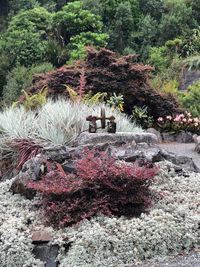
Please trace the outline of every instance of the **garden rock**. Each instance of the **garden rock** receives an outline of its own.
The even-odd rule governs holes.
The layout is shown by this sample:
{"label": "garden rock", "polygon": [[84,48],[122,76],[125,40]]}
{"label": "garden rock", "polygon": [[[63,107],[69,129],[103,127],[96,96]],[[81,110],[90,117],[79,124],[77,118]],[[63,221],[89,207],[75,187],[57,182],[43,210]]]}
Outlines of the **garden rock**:
{"label": "garden rock", "polygon": [[158,143],[158,139],[156,135],[152,133],[139,133],[123,132],[119,132],[114,134],[106,133],[97,133],[93,134],[89,133],[81,133],[77,139],[76,142],[77,145],[93,144],[94,145],[102,143],[114,143],[119,142],[132,143],[134,140],[134,143],[141,143],[143,142],[149,144],[156,144]]}
{"label": "garden rock", "polygon": [[41,166],[45,166],[45,162],[46,158],[44,156],[40,155],[39,155],[34,158],[29,160],[23,165],[22,169],[18,175],[15,178],[10,189],[13,193],[18,193],[25,196],[26,198],[30,199],[34,198],[35,194],[36,194],[35,190],[31,189],[27,187],[27,182],[30,180],[35,181],[40,179],[41,171]]}
{"label": "garden rock", "polygon": [[181,72],[182,74],[180,88],[181,90],[185,90],[191,85],[196,82],[200,80],[200,71],[198,70],[192,70],[187,68],[183,68],[185,69]]}
{"label": "garden rock", "polygon": [[198,136],[199,135],[195,134],[193,136],[193,142],[197,143],[198,141],[197,140]]}
{"label": "garden rock", "polygon": [[195,149],[195,152],[200,153],[200,136],[196,136],[195,141],[196,145]]}
{"label": "garden rock", "polygon": [[156,135],[158,139],[158,142],[161,143],[162,142],[162,138],[161,133],[157,130],[153,128],[149,128],[148,127],[147,132],[152,133]]}
{"label": "garden rock", "polygon": [[[176,165],[178,169],[188,171],[199,172],[198,168],[190,157],[178,155],[168,152],[153,143],[157,141],[157,137],[153,134],[149,133],[137,134],[130,133],[109,134],[105,133],[93,134],[85,133],[80,135],[78,140],[79,146],[69,148],[69,147],[53,150],[43,153],[46,155],[38,155],[34,158],[29,160],[24,164],[20,173],[15,178],[10,190],[14,193],[18,193],[25,196],[26,198],[31,199],[35,197],[35,190],[31,189],[27,187],[27,182],[31,180],[34,181],[39,180],[45,171],[45,165],[48,157],[50,164],[56,168],[56,162],[59,162],[66,173],[76,173],[74,162],[76,159],[85,153],[85,149],[95,149],[106,152],[114,157],[127,162],[134,162],[138,160],[140,162],[148,162],[153,163],[166,160],[171,162]],[[142,140],[147,142],[140,142]],[[199,150],[199,143],[197,148]]]}
{"label": "garden rock", "polygon": [[192,143],[193,141],[193,137],[192,133],[183,131],[179,133],[176,135],[176,142],[181,143]]}
{"label": "garden rock", "polygon": [[44,243],[42,244],[35,245],[34,250],[33,248],[33,253],[35,256],[35,258],[40,260],[44,262],[45,262],[45,267],[58,267],[59,265],[58,261],[56,260],[58,255],[59,247],[58,245],[52,245]]}
{"label": "garden rock", "polygon": [[195,152],[200,153],[200,143],[198,143],[195,148]]}
{"label": "garden rock", "polygon": [[165,151],[167,150],[162,149],[161,152],[161,154],[163,158],[164,159],[171,162],[176,165],[181,167],[185,170],[195,172],[200,172],[200,170],[194,162],[192,158],[185,156],[180,156],[170,152]]}
{"label": "garden rock", "polygon": [[33,231],[32,234],[32,243],[34,244],[47,243],[51,241],[52,239],[52,233],[46,230],[35,230],[37,231]]}
{"label": "garden rock", "polygon": [[71,151],[74,149],[69,149],[71,148],[67,147],[61,146],[63,147],[51,148],[43,150],[43,153],[48,160],[56,161],[60,163],[62,163],[64,160],[72,158],[71,157],[71,153],[72,155]]}
{"label": "garden rock", "polygon": [[176,141],[176,137],[175,134],[169,133],[165,132],[167,133],[162,133],[162,136],[163,142],[175,142]]}

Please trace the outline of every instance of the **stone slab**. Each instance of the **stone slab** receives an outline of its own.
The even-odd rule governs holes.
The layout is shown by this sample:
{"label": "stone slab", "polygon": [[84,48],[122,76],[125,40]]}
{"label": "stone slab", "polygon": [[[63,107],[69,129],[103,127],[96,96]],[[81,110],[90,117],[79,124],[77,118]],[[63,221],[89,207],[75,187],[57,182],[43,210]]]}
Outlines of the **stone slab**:
{"label": "stone slab", "polygon": [[52,240],[52,233],[48,231],[44,230],[39,230],[41,231],[33,231],[32,234],[32,241],[35,245],[36,244],[42,243],[49,242]]}
{"label": "stone slab", "polygon": [[156,135],[152,133],[141,133],[123,132],[119,132],[114,134],[106,133],[90,133],[86,132],[88,133],[81,133],[77,139],[76,140],[76,145],[94,144],[95,145],[101,143],[114,143],[118,142],[131,143],[133,142],[138,143],[157,144],[158,143],[158,139]]}

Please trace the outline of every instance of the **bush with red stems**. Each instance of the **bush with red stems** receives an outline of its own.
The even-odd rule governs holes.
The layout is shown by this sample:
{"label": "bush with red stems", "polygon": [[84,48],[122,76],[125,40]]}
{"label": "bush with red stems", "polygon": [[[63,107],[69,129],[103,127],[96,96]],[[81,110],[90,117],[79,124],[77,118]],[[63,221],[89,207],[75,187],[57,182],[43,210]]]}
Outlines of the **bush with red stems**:
{"label": "bush with red stems", "polygon": [[39,181],[35,182],[29,182],[28,187],[36,190],[42,193],[43,197],[43,202],[49,222],[56,226],[68,226],[78,222],[84,219],[88,219],[95,215],[100,213],[109,216],[127,216],[125,217],[139,216],[151,204],[151,194],[149,189],[152,179],[158,171],[157,167],[148,165],[142,166],[124,162],[120,162],[103,152],[86,150],[83,158],[77,160],[75,165],[76,169],[76,173],[72,174],[66,174],[62,169],[61,165],[57,164],[57,170],[48,170],[47,174]]}

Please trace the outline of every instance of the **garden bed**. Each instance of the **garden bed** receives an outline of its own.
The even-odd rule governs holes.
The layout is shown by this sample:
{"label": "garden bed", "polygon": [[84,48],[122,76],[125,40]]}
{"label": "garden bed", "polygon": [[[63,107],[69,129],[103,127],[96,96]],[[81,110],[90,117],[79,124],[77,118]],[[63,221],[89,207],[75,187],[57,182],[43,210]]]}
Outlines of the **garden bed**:
{"label": "garden bed", "polygon": [[[107,266],[111,267],[129,265],[134,266],[134,263],[158,256],[163,256],[180,253],[184,250],[187,251],[200,246],[199,237],[199,227],[200,219],[199,215],[200,189],[200,174],[190,173],[185,173],[177,174],[172,164],[167,162],[159,163],[160,168],[160,172],[150,189],[155,196],[154,203],[147,214],[143,214],[138,218],[127,219],[123,218],[112,218],[99,216],[94,218],[90,221],[86,220],[75,226],[65,228],[61,230],[51,229],[53,234],[53,239],[51,242],[60,246],[58,261],[61,267],[76,267],[81,266],[96,267]],[[34,257],[32,250],[34,246],[31,239],[31,230],[36,227],[41,230],[47,228],[41,222],[42,215],[34,208],[37,199],[30,201],[18,195],[14,195],[8,191],[13,181],[9,181],[1,182],[0,192],[1,208],[0,224],[1,238],[0,247],[1,245],[0,262],[2,267],[23,267],[27,266],[36,267],[42,266]]]}

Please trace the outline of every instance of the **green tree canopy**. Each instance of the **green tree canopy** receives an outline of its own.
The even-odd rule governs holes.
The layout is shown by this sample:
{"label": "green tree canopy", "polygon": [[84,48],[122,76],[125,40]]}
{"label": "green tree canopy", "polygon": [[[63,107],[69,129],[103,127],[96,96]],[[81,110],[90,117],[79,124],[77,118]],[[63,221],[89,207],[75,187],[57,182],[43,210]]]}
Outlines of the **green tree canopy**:
{"label": "green tree canopy", "polygon": [[70,41],[70,37],[78,35],[83,32],[97,32],[101,33],[103,26],[100,16],[94,14],[89,11],[84,9],[83,7],[83,3],[79,1],[75,1],[75,2],[67,4],[68,5],[64,6],[62,10],[54,14],[52,26],[54,30],[55,28],[55,34],[57,38],[57,40],[63,44],[68,44]]}

